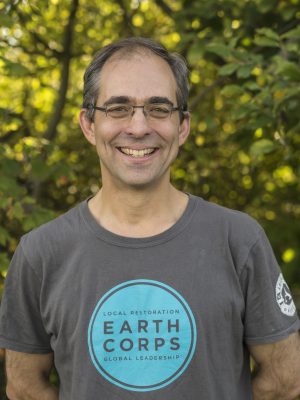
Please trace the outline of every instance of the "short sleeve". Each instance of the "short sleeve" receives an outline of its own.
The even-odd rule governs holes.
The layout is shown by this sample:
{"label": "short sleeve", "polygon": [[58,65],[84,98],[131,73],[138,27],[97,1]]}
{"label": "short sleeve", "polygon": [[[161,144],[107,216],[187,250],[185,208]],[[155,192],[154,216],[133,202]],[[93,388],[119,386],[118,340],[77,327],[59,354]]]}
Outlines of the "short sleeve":
{"label": "short sleeve", "polygon": [[261,231],[258,239],[252,247],[249,253],[248,257],[241,274],[241,284],[243,289],[245,301],[245,314],[244,318],[245,336],[245,342],[248,344],[260,344],[269,343],[281,340],[300,329],[300,324],[295,305],[289,288],[285,281],[274,255],[273,251],[264,231]]}
{"label": "short sleeve", "polygon": [[41,316],[39,298],[41,283],[36,273],[31,267],[25,257],[21,244],[19,244],[12,259],[5,282],[4,291],[0,309],[0,347],[27,353],[48,353],[52,351],[50,344],[50,337],[45,330]]}

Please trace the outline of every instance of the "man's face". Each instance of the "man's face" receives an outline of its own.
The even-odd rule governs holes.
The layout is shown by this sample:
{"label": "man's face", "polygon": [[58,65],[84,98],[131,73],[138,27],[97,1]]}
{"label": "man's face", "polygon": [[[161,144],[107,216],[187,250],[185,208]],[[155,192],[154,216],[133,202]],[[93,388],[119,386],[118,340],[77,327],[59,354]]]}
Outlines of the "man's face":
{"label": "man's face", "polygon": [[[141,108],[136,108],[133,115],[128,118],[115,119],[105,114],[105,112],[95,110],[94,122],[89,124],[86,130],[83,122],[84,110],[81,116],[81,125],[88,140],[96,146],[100,160],[103,185],[110,184],[119,187],[127,187],[143,188],[158,184],[164,181],[169,181],[169,172],[171,164],[177,156],[179,146],[183,144],[189,132],[189,115],[180,123],[179,111],[173,111],[170,117],[163,119],[146,118]],[[136,105],[142,105],[153,102],[156,98],[161,98],[161,101],[171,102],[174,107],[178,106],[176,99],[176,81],[168,64],[159,57],[145,52],[141,54],[135,54],[128,58],[115,57],[104,65],[101,74],[100,91],[96,106],[102,107],[111,103],[122,103]]]}

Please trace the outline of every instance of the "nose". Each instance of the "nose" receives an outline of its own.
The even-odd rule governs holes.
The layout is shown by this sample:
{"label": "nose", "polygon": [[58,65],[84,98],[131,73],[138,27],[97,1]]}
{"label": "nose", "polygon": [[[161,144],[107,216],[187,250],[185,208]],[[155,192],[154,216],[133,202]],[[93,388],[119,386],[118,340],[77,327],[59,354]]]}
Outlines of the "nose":
{"label": "nose", "polygon": [[125,130],[125,132],[129,135],[131,135],[137,137],[142,137],[151,133],[151,129],[149,125],[148,120],[144,112],[143,107],[135,107],[133,111],[133,113],[130,119],[128,120],[128,124]]}

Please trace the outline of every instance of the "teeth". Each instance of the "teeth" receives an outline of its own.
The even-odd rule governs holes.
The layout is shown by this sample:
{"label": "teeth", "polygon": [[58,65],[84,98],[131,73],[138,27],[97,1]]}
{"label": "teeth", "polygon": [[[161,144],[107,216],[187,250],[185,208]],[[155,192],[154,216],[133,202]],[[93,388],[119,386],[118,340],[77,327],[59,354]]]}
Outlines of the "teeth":
{"label": "teeth", "polygon": [[148,148],[140,150],[136,150],[128,148],[120,148],[121,151],[126,154],[135,157],[143,157],[148,154],[152,153],[155,149],[151,148]]}

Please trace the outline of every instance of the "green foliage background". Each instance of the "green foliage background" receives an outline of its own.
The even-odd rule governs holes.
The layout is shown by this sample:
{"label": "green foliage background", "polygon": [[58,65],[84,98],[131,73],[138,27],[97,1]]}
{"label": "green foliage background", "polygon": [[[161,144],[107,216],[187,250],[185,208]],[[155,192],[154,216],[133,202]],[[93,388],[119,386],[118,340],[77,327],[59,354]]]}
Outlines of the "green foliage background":
{"label": "green foliage background", "polygon": [[98,190],[100,185],[98,161],[93,148],[84,139],[78,124],[78,113],[81,104],[82,78],[84,70],[97,50],[114,40],[128,36],[145,36],[160,40],[168,49],[184,54],[190,68],[192,127],[191,136],[173,167],[173,182],[177,187],[228,207],[245,211],[257,219],[266,230],[285,275],[294,292],[300,291],[300,183],[299,179],[300,137],[300,0],[89,0],[35,0],[29,1],[11,0],[0,3],[0,201],[0,294],[11,256],[22,234],[58,215]]}

